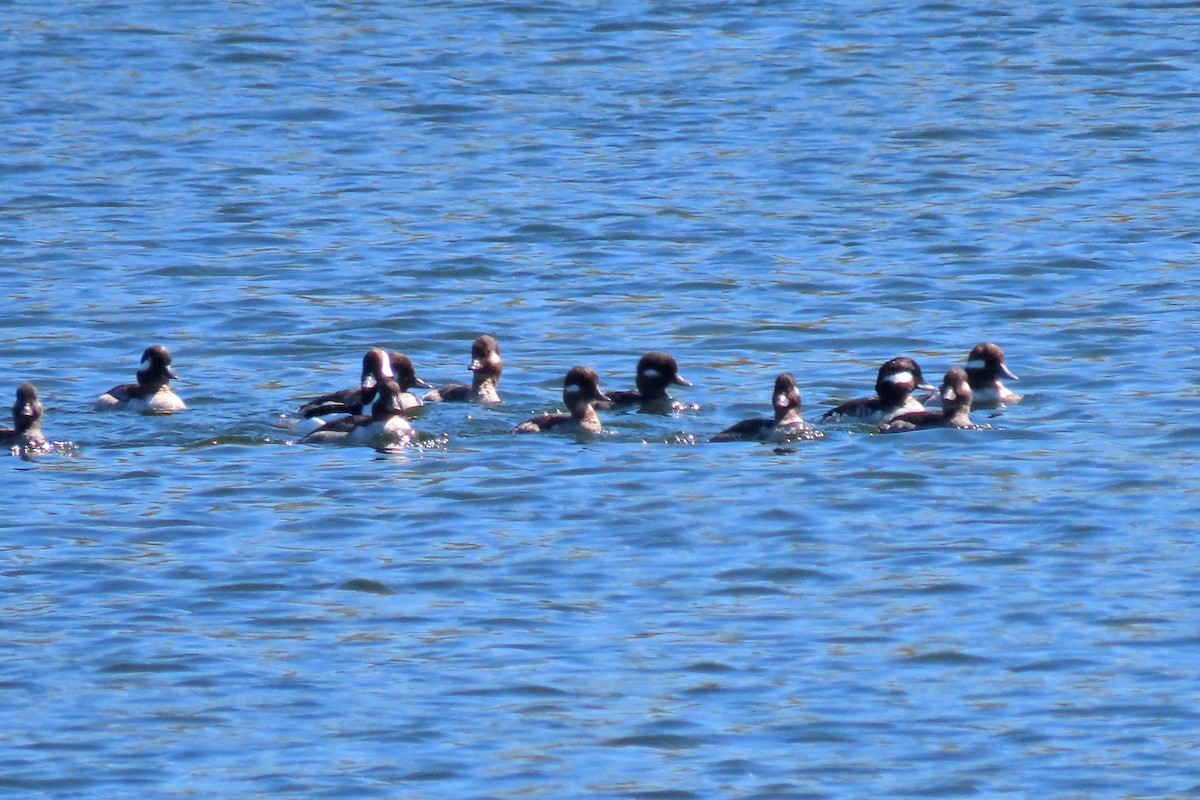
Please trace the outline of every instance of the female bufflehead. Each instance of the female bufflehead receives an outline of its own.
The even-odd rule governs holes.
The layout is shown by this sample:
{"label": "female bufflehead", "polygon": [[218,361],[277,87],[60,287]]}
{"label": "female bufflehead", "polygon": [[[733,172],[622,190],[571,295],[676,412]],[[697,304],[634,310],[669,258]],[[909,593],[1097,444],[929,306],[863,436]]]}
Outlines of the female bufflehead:
{"label": "female bufflehead", "polygon": [[0,429],[0,445],[25,449],[44,449],[48,446],[41,429],[43,408],[38,398],[36,387],[32,383],[26,382],[17,387],[15,403],[12,408],[12,414],[14,429]]}
{"label": "female bufflehead", "polygon": [[650,352],[642,356],[637,364],[636,377],[636,390],[607,392],[610,402],[599,402],[597,408],[611,408],[617,406],[644,405],[654,405],[662,407],[672,407],[674,402],[667,392],[667,387],[672,384],[687,386],[693,385],[679,374],[677,362],[674,357],[666,353]]}
{"label": "female bufflehead", "polygon": [[497,340],[489,335],[482,335],[475,340],[472,346],[472,359],[468,368],[474,373],[471,386],[456,384],[445,385],[426,394],[423,398],[425,402],[458,402],[475,401],[487,404],[501,403],[497,390],[497,385],[503,370],[503,365]]}
{"label": "female bufflehead", "polygon": [[178,377],[171,366],[172,358],[167,348],[161,345],[154,345],[145,349],[137,374],[137,383],[118,385],[100,396],[95,404],[95,410],[118,410],[122,409],[163,414],[186,410],[186,405],[170,388],[169,381]]}
{"label": "female bufflehead", "polygon": [[822,421],[838,419],[872,422],[888,421],[897,414],[924,410],[922,404],[910,396],[915,389],[937,391],[934,387],[925,382],[920,368],[916,361],[908,357],[898,357],[885,362],[879,369],[875,386],[876,396],[858,398],[847,402],[827,412],[821,417]]}
{"label": "female bufflehead", "polygon": [[364,410],[375,398],[377,384],[385,380],[394,380],[401,388],[401,406],[405,410],[422,406],[420,399],[408,390],[413,387],[432,388],[417,376],[412,362],[406,355],[396,352],[386,352],[380,348],[372,348],[364,354],[359,387],[345,389],[320,396],[305,403],[299,410],[301,417],[310,418],[338,414],[362,414]]}
{"label": "female bufflehead", "polygon": [[366,444],[377,447],[395,446],[407,443],[413,437],[413,430],[409,422],[404,418],[401,403],[401,389],[396,381],[385,378],[376,385],[377,396],[372,406],[370,415],[350,415],[331,420],[303,438],[301,443]]}
{"label": "female bufflehead", "polygon": [[596,434],[603,428],[592,404],[598,401],[609,401],[609,397],[601,391],[598,376],[591,368],[577,366],[569,370],[564,379],[562,399],[571,414],[546,414],[523,422],[513,430],[517,433],[558,432]]}
{"label": "female bufflehead", "polygon": [[801,398],[799,389],[792,375],[786,372],[778,374],[774,387],[772,399],[774,419],[754,418],[741,421],[714,436],[711,441],[716,442],[730,441],[816,439],[823,438],[824,434],[806,423],[800,416]]}
{"label": "female bufflehead", "polygon": [[892,433],[939,427],[956,428],[975,428],[969,417],[972,401],[972,390],[969,383],[968,374],[961,368],[951,368],[946,373],[939,393],[942,405],[942,410],[927,410],[897,414],[889,421],[879,423],[879,431],[886,433]]}
{"label": "female bufflehead", "polygon": [[985,342],[976,345],[969,353],[965,370],[973,395],[973,408],[994,407],[1002,404],[1019,402],[1022,397],[1003,385],[999,379],[1000,375],[1014,381],[1020,380],[1006,367],[1004,354],[999,346],[989,342]]}

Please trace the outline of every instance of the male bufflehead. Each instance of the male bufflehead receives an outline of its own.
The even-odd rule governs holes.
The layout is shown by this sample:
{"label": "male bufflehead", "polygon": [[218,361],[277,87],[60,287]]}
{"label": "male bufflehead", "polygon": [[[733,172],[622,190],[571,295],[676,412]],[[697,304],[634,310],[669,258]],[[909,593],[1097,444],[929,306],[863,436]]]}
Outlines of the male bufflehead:
{"label": "male bufflehead", "polygon": [[169,381],[178,377],[171,366],[172,358],[167,348],[161,345],[155,345],[145,349],[137,374],[137,383],[118,385],[100,396],[94,406],[96,410],[116,410],[125,409],[143,412],[163,414],[186,410],[187,406],[169,386]]}
{"label": "male bufflehead", "polygon": [[650,352],[640,357],[636,372],[636,390],[607,392],[610,401],[597,403],[597,408],[605,409],[620,406],[642,405],[669,408],[675,405],[666,388],[672,384],[687,386],[693,385],[679,374],[677,362],[673,356],[660,352]]}
{"label": "male bufflehead", "polygon": [[420,399],[408,390],[412,387],[431,388],[428,384],[417,376],[412,362],[406,355],[396,352],[386,352],[380,348],[371,348],[364,354],[359,387],[345,389],[323,395],[306,402],[299,410],[300,415],[307,418],[341,414],[362,414],[375,397],[377,384],[385,380],[394,380],[401,388],[401,407],[406,410],[422,406]]}
{"label": "male bufflehead", "polygon": [[13,429],[0,429],[0,446],[15,447],[22,449],[44,449],[48,446],[42,431],[43,408],[38,398],[36,387],[32,383],[26,382],[17,387],[15,403],[12,407]]}
{"label": "male bufflehead", "polygon": [[879,369],[875,386],[876,396],[862,397],[846,402],[827,412],[821,417],[822,421],[837,419],[871,422],[888,421],[897,414],[924,410],[922,404],[910,396],[915,389],[936,391],[935,387],[926,383],[916,361],[908,357],[898,357],[885,362]]}
{"label": "male bufflehead", "polygon": [[564,379],[562,399],[570,414],[545,414],[522,423],[513,430],[517,433],[557,432],[598,434],[603,427],[593,405],[596,401],[608,401],[609,397],[601,391],[598,376],[591,368],[577,366],[569,370]]}
{"label": "male bufflehead", "polygon": [[824,434],[806,423],[801,416],[801,393],[793,377],[788,371],[778,375],[775,382],[772,398],[775,418],[754,418],[741,421],[715,435],[711,442],[767,440],[785,441],[799,439],[809,440],[823,438]]}
{"label": "male bufflehead", "polygon": [[366,444],[376,447],[396,446],[409,442],[413,435],[413,429],[403,414],[400,397],[402,393],[399,385],[396,381],[386,378],[376,384],[376,398],[372,406],[370,415],[348,415],[331,420],[303,438],[302,443]]}
{"label": "male bufflehead", "polygon": [[473,342],[471,353],[473,357],[468,367],[473,373],[471,386],[456,384],[445,385],[424,395],[424,402],[458,402],[475,401],[487,404],[501,403],[496,386],[504,369],[497,340],[489,335],[482,335]]}
{"label": "male bufflehead", "polygon": [[975,428],[969,417],[972,401],[972,391],[966,371],[959,368],[951,368],[946,373],[939,391],[942,406],[941,410],[926,410],[897,414],[889,421],[879,423],[879,431],[886,433],[905,432],[915,430],[940,427],[953,428]]}

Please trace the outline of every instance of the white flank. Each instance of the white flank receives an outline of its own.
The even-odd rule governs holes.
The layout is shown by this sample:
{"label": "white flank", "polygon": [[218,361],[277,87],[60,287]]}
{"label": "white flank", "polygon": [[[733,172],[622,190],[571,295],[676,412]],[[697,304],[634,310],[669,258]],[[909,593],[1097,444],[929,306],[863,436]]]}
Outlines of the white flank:
{"label": "white flank", "polygon": [[913,382],[913,373],[906,371],[896,373],[884,376],[883,381],[889,383],[909,383]]}

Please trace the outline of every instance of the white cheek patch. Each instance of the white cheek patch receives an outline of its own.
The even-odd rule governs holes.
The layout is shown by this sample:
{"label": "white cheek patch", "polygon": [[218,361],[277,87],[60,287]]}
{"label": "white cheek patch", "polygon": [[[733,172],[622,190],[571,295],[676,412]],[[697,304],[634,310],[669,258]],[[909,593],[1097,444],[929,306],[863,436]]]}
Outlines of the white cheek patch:
{"label": "white cheek patch", "polygon": [[913,373],[906,371],[896,373],[884,376],[883,381],[887,383],[891,383],[895,384],[902,383],[913,383]]}
{"label": "white cheek patch", "polygon": [[655,379],[661,375],[657,369],[649,368],[644,371],[643,375],[648,378]]}
{"label": "white cheek patch", "polygon": [[976,359],[971,359],[966,364],[966,370],[980,370],[985,369],[986,365],[984,361]]}
{"label": "white cheek patch", "polygon": [[787,408],[790,404],[790,396],[784,393],[780,393],[775,395],[774,394],[773,402],[775,408]]}
{"label": "white cheek patch", "polygon": [[141,371],[148,371],[151,365],[150,359],[144,359],[140,362],[138,370]]}
{"label": "white cheek patch", "polygon": [[577,384],[573,384],[564,385],[564,393],[571,394],[577,394],[582,391],[581,387]]}
{"label": "white cheek patch", "polygon": [[394,378],[394,374],[392,370],[390,359],[385,357],[382,364],[381,373],[384,377],[390,379]]}
{"label": "white cheek patch", "polygon": [[377,385],[377,381],[374,375],[367,374],[369,375],[366,378],[362,383],[362,387],[368,389],[373,388]]}

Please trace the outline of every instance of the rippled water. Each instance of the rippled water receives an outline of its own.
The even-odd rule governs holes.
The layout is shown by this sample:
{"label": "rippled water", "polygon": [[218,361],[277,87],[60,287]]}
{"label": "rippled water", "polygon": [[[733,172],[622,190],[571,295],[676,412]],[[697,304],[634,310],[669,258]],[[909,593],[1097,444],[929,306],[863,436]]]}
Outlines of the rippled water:
{"label": "rippled water", "polygon": [[[6,300],[0,391],[35,381],[62,452],[4,464],[0,786],[70,797],[165,796],[609,797],[1150,796],[1200,794],[1197,592],[1200,444],[1197,336],[1200,5],[1150,2],[1057,8],[990,3],[451,3],[34,4],[0,4],[0,287]],[[879,362],[905,352],[934,380],[983,339],[1002,344],[1026,401],[1000,412],[975,412],[991,429],[878,436],[844,424],[795,447],[704,442],[737,419],[767,413],[775,374],[796,373],[809,415],[870,389]],[[416,421],[428,444],[396,453],[300,446],[282,419],[303,397],[353,384],[362,352],[373,344],[406,351],[430,381],[464,381],[470,341],[482,331],[499,337],[506,361],[501,407],[431,406]],[[576,362],[597,368],[607,388],[629,388],[639,354],[668,349],[695,386],[675,393],[695,408],[670,416],[610,412],[596,441],[508,434],[521,419],[558,407],[562,374]],[[171,347],[190,412],[166,419],[92,413],[91,400],[134,373],[142,348],[156,341]]]}

